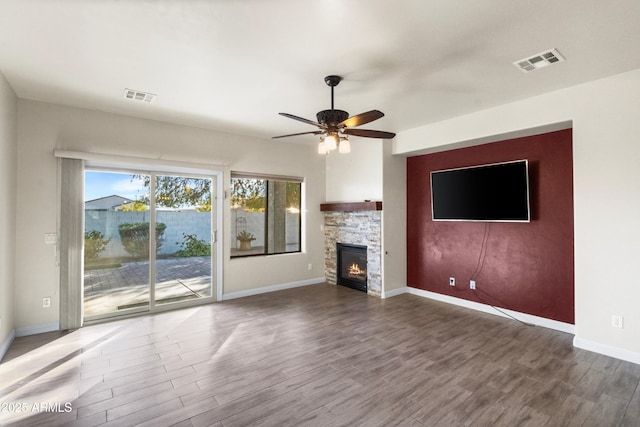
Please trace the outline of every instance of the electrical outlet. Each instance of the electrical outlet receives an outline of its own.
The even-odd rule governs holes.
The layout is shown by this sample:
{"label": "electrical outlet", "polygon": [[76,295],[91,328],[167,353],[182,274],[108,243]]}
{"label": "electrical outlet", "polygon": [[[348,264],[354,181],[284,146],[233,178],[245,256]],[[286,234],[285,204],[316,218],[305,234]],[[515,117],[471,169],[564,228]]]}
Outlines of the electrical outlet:
{"label": "electrical outlet", "polygon": [[42,300],[42,307],[45,308],[50,308],[51,306],[51,298],[49,297],[44,297]]}
{"label": "electrical outlet", "polygon": [[470,280],[470,281],[469,285],[471,290],[475,290],[476,288],[476,281],[474,280]]}
{"label": "electrical outlet", "polygon": [[623,329],[623,317],[618,315],[612,315],[611,323],[612,327],[619,328]]}
{"label": "electrical outlet", "polygon": [[309,263],[308,266],[308,270],[311,271],[313,267],[311,263]]}
{"label": "electrical outlet", "polygon": [[57,242],[57,234],[55,233],[45,233],[45,244],[50,245],[55,245]]}
{"label": "electrical outlet", "polygon": [[449,285],[451,286],[455,286],[455,279],[454,277],[450,277],[449,280]]}

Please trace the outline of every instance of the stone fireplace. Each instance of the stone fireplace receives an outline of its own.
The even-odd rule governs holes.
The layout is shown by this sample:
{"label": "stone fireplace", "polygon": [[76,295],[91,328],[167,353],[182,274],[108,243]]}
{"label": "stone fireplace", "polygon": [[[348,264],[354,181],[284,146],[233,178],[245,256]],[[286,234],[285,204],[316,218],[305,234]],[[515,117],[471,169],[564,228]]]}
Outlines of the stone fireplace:
{"label": "stone fireplace", "polygon": [[330,203],[321,205],[321,209],[324,213],[325,259],[325,274],[327,282],[333,284],[338,284],[338,244],[365,248],[366,254],[366,266],[359,266],[366,276],[365,286],[360,286],[360,290],[366,291],[368,295],[380,296],[382,288],[381,264],[382,260],[381,254],[382,250],[381,239],[382,202],[361,202],[359,203]]}

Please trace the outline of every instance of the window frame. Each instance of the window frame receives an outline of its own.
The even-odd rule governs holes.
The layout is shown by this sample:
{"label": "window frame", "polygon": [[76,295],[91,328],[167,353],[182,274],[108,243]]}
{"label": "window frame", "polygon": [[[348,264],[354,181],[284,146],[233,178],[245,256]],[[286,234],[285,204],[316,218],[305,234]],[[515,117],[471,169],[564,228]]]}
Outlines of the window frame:
{"label": "window frame", "polygon": [[[305,181],[303,177],[276,175],[269,175],[257,173],[231,171],[230,176],[230,199],[233,191],[233,179],[242,179],[265,180],[265,185],[264,192],[265,196],[264,227],[264,252],[256,253],[239,254],[237,250],[230,250],[230,259],[239,259],[255,257],[294,254],[303,252],[303,236],[304,218],[303,214],[304,196],[304,183]],[[296,250],[287,251],[285,242],[285,251],[277,251],[269,252],[269,221],[270,217],[269,202],[269,188],[272,181],[278,181],[288,183],[299,184],[299,205],[297,234],[298,246]],[[231,249],[235,248],[237,244],[234,238],[238,232],[236,228],[235,233],[230,233],[232,237],[231,245]],[[285,228],[285,239],[286,237],[286,226]]]}

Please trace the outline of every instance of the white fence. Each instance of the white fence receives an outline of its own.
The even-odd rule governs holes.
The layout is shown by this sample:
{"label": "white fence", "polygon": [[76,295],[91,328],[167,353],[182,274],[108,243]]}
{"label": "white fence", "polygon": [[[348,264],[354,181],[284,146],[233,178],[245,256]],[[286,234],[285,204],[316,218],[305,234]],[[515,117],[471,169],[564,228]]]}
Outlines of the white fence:
{"label": "white fence", "polygon": [[[157,223],[164,223],[166,227],[164,234],[164,242],[157,254],[162,255],[170,255],[180,249],[180,245],[184,240],[184,235],[193,235],[209,244],[211,240],[211,212],[185,211],[156,211]],[[139,212],[105,211],[98,211],[86,210],[85,215],[85,231],[95,231],[103,233],[105,239],[111,239],[104,252],[100,253],[101,258],[129,257],[121,243],[118,226],[127,223],[138,223],[149,222],[149,211]]]}
{"label": "white fence", "polygon": [[[252,246],[264,246],[265,228],[265,212],[259,212],[245,211],[241,209],[231,209],[231,247],[235,248],[237,244],[236,237],[239,232],[244,230],[254,235],[256,240],[252,242]],[[300,214],[287,212],[286,215],[286,230],[285,241],[287,245],[297,245],[299,241]]]}
{"label": "white fence", "polygon": [[[164,242],[158,253],[160,255],[170,255],[180,249],[180,245],[184,240],[184,235],[194,235],[198,239],[210,243],[211,239],[211,212],[183,211],[156,211],[157,223],[165,223]],[[118,226],[127,223],[138,223],[149,222],[149,211],[139,212],[85,210],[85,231],[100,231],[106,239],[110,239],[105,251],[100,254],[100,258],[111,258],[130,257],[121,244]],[[264,246],[265,228],[265,212],[251,212],[238,209],[231,209],[231,232],[229,237],[232,249],[237,246],[236,236],[240,231],[244,230],[254,235],[256,240],[252,242],[252,246]],[[295,245],[299,243],[299,236],[300,218],[299,214],[287,212],[286,217],[286,245]]]}

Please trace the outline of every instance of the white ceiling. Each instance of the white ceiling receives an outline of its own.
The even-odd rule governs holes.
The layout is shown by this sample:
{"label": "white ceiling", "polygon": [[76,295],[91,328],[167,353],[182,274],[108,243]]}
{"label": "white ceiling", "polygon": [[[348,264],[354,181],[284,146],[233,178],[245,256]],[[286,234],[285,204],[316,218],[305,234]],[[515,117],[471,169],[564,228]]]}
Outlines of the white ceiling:
{"label": "white ceiling", "polygon": [[[335,91],[335,107],[355,114],[378,108],[387,116],[362,127],[397,132],[640,67],[640,0],[482,0],[171,0],[0,0],[0,69],[20,98],[80,107],[197,126],[259,137],[315,130],[312,126],[279,116],[280,111],[314,120],[316,112],[330,107],[330,90],[322,78],[332,73],[345,77]],[[513,67],[513,62],[555,47],[567,61],[526,74]],[[125,87],[158,94],[154,104],[134,103],[123,98]],[[293,142],[317,141],[312,135],[289,139]]]}

